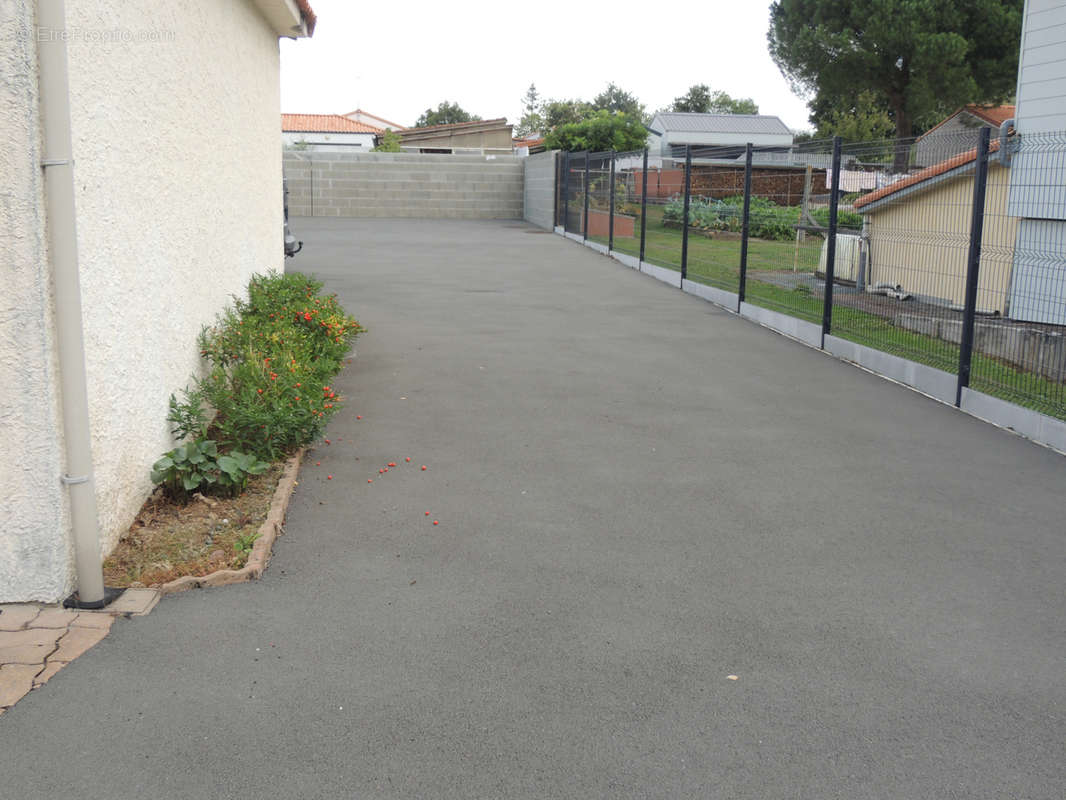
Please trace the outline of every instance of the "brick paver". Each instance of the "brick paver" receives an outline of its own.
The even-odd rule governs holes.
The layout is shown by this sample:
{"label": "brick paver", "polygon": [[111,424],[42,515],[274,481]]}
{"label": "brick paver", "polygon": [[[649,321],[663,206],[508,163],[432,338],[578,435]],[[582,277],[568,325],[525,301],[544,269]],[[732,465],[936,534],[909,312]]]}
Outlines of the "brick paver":
{"label": "brick paver", "polygon": [[116,615],[140,615],[148,613],[158,599],[158,593],[150,590],[129,592],[103,611],[81,611],[29,603],[0,605],[0,714],[32,690],[39,688],[61,669],[107,636]]}

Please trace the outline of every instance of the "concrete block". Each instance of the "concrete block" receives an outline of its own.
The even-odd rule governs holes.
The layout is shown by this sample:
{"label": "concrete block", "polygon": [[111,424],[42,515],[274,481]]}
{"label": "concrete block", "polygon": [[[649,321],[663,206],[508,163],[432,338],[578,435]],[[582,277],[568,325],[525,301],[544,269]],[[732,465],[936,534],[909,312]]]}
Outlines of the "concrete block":
{"label": "concrete block", "polygon": [[740,314],[765,326],[817,348],[821,348],[822,336],[821,326],[781,313],[746,303],[741,303]]}

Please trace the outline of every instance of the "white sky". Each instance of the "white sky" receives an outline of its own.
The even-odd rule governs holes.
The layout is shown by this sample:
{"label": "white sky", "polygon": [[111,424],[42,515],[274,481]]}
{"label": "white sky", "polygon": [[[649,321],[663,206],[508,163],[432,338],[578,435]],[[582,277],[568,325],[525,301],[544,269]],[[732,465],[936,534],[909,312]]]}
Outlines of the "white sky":
{"label": "white sky", "polygon": [[666,106],[693,84],[704,83],[735,96],[754,98],[762,113],[778,115],[792,129],[809,129],[807,104],[792,92],[766,51],[769,1],[678,0],[660,5],[628,2],[579,2],[569,5],[472,1],[355,2],[351,0],[310,0],[319,20],[312,40],[281,40],[281,110],[290,113],[346,113],[358,107],[402,125],[411,125],[424,110],[447,99],[486,119],[503,116],[515,124],[522,114],[522,98],[532,81],[543,99],[592,98],[611,82],[636,95],[651,112]]}

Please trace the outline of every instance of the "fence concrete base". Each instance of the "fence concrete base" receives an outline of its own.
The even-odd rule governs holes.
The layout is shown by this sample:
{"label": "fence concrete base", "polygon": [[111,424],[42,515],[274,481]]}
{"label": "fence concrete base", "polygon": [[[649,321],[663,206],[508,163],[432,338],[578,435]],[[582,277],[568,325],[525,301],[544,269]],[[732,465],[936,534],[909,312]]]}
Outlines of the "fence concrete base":
{"label": "fence concrete base", "polygon": [[732,312],[737,313],[739,301],[738,295],[715,287],[685,279],[682,283],[682,290],[720,306]]}
{"label": "fence concrete base", "polygon": [[609,254],[610,257],[627,267],[638,270],[640,269],[640,263],[639,259],[633,256],[615,251],[611,251]]}
{"label": "fence concrete base", "polygon": [[640,271],[653,277],[676,288],[681,288],[681,276],[679,272],[645,262],[641,262],[639,267]]}
{"label": "fence concrete base", "polygon": [[1066,454],[1066,422],[1044,415],[1040,413],[964,387],[961,399],[961,409],[981,419],[1012,430],[1032,440],[1049,446]]}
{"label": "fence concrete base", "polygon": [[857,364],[872,371],[916,389],[941,401],[953,405],[955,400],[957,381],[956,375],[868,347],[828,334],[825,338],[825,347],[826,351],[840,358]]}
{"label": "fence concrete base", "polygon": [[604,255],[608,255],[609,251],[606,245],[595,242],[590,241],[586,241],[585,244],[589,247],[595,251],[600,253]]}
{"label": "fence concrete base", "polygon": [[821,327],[810,322],[744,302],[740,304],[740,315],[805,343],[816,348],[821,348],[822,340],[822,332]]}

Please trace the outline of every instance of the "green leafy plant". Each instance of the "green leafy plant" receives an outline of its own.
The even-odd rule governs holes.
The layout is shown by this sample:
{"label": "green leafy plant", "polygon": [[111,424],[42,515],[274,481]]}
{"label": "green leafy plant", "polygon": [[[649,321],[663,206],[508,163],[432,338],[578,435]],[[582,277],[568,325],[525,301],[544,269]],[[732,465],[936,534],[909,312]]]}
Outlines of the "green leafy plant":
{"label": "green leafy plant", "polygon": [[246,555],[250,554],[255,542],[260,536],[259,532],[258,531],[245,535],[238,535],[234,544],[234,549],[237,554],[242,555]]}
{"label": "green leafy plant", "polygon": [[162,486],[171,497],[184,498],[206,486],[213,484],[216,479],[218,449],[214,440],[200,439],[181,445],[165,454],[153,466],[151,476],[153,482]]}
{"label": "green leafy plant", "polygon": [[217,486],[233,495],[240,494],[246,487],[250,476],[262,474],[269,468],[269,463],[258,460],[254,455],[232,450],[230,453],[220,456],[217,460],[218,473],[216,478]]}
{"label": "green leafy plant", "polygon": [[[749,236],[759,239],[785,241],[793,239],[800,221],[800,206],[780,206],[763,197],[753,196],[750,201],[749,224]],[[690,197],[689,226],[705,230],[738,232],[742,230],[743,196],[734,196],[718,200]],[[675,197],[664,206],[663,222],[680,225],[684,217],[683,198]],[[840,208],[838,212],[838,229],[861,229],[863,219],[859,214]],[[829,227],[829,209],[825,207],[812,208],[810,214],[820,226]]]}
{"label": "green leafy plant", "polygon": [[185,399],[181,403],[177,400],[175,395],[171,394],[169,400],[169,411],[167,419],[172,425],[171,432],[177,441],[181,441],[187,438],[202,438],[206,433],[208,425],[208,419],[203,407],[203,400],[202,393],[198,391],[190,391],[187,386],[183,393]]}

